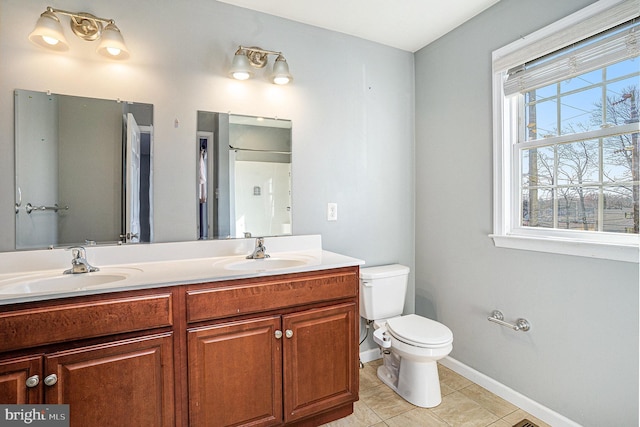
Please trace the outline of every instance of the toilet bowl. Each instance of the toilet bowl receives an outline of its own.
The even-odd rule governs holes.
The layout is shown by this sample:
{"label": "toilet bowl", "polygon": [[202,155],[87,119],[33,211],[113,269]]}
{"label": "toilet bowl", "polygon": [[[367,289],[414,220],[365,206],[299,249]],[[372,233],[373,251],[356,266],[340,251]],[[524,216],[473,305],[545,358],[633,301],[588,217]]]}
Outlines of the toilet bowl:
{"label": "toilet bowl", "polygon": [[374,331],[374,340],[383,350],[387,350],[384,355],[384,363],[378,369],[377,374],[381,381],[391,388],[407,401],[417,406],[428,408],[435,407],[441,403],[441,392],[437,367],[437,361],[447,356],[452,350],[453,335],[451,331],[443,324],[421,316],[412,314],[389,319],[382,325]]}
{"label": "toilet bowl", "polygon": [[383,350],[383,364],[378,369],[377,376],[387,385],[409,402],[417,406],[428,408],[439,405],[442,400],[436,361],[447,356],[452,350],[453,334],[448,327],[436,321],[414,314],[402,315],[409,271],[408,267],[395,264],[368,268],[361,268],[360,273],[361,282],[360,305],[362,317],[373,322],[375,328],[373,335],[374,340]]}

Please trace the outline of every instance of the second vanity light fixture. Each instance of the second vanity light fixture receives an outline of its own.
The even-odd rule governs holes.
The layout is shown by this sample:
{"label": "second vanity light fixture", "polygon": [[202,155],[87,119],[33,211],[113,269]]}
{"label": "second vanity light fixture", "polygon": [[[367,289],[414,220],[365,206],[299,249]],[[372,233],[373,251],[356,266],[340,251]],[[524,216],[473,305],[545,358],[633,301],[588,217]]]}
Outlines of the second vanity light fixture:
{"label": "second vanity light fixture", "polygon": [[46,11],[39,18],[34,29],[29,36],[29,40],[38,45],[56,51],[67,51],[69,46],[62,30],[61,22],[57,15],[69,16],[71,29],[75,35],[84,40],[91,41],[100,40],[96,52],[111,59],[126,59],[130,56],[121,34],[113,19],[100,18],[85,12],[73,12],[47,7]]}
{"label": "second vanity light fixture", "polygon": [[234,56],[231,68],[229,72],[229,76],[238,80],[246,80],[254,75],[254,68],[260,69],[265,67],[268,61],[268,55],[278,55],[274,62],[273,70],[270,79],[273,83],[280,85],[288,84],[293,78],[289,71],[288,65],[284,57],[281,52],[265,50],[257,47],[249,47],[239,46]]}

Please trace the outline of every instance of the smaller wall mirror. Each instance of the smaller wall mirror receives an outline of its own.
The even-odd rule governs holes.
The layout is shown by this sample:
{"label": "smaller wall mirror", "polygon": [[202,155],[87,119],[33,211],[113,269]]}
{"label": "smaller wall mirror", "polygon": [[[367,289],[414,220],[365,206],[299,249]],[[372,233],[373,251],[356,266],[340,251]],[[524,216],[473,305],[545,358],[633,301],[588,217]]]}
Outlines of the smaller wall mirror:
{"label": "smaller wall mirror", "polygon": [[291,121],[202,111],[198,111],[197,128],[198,132],[197,139],[198,164],[196,177],[198,201],[197,213],[198,238],[202,240],[211,239],[288,235],[292,233],[291,180],[291,154],[292,150]]}
{"label": "smaller wall mirror", "polygon": [[153,240],[152,170],[153,105],[45,93],[23,90],[15,90],[16,249],[33,249],[80,244],[125,243],[149,242]]}

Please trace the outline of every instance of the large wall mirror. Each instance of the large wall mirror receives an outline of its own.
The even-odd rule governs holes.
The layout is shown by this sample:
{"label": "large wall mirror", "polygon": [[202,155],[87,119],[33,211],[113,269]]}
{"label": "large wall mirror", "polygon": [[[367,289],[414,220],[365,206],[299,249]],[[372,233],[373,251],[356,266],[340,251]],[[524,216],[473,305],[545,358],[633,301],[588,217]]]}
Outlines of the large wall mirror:
{"label": "large wall mirror", "polygon": [[291,154],[292,150],[291,121],[287,120],[245,116],[213,112],[198,111],[196,144],[198,153],[196,177],[198,235],[201,240],[239,237],[287,235],[292,233],[291,190]]}
{"label": "large wall mirror", "polygon": [[82,244],[125,242],[129,243],[153,241],[153,205],[152,201],[153,105],[147,104],[53,94],[23,90],[15,90],[15,173],[16,249],[31,249]]}

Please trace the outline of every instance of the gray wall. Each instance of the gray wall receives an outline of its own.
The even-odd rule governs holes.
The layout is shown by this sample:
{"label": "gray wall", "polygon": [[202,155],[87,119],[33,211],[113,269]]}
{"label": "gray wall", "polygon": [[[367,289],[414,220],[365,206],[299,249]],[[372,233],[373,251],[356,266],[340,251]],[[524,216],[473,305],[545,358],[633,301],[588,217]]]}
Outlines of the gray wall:
{"label": "gray wall", "polygon": [[[416,53],[416,312],[440,320],[452,329],[454,336],[452,357],[585,426],[638,426],[638,264],[627,263],[495,248],[488,235],[492,232],[492,163],[491,52],[591,3],[587,0],[502,0],[497,5]],[[485,317],[494,309],[501,309],[508,320],[523,316],[532,323],[529,333],[517,333],[488,322]]]}
{"label": "gray wall", "polygon": [[[71,51],[64,53],[52,53],[30,43],[27,38],[40,14],[49,6],[48,0],[0,0],[0,186],[0,251],[14,248],[13,109],[13,90],[18,88],[94,97],[146,102],[154,105],[154,234],[158,241],[196,240],[196,118],[198,110],[290,119],[293,123],[293,233],[298,234],[322,234],[325,248],[363,259],[369,264],[400,262],[413,266],[414,186],[412,160],[414,136],[414,59],[411,53],[210,0],[175,1],[171,0],[105,1],[57,0],[54,7],[115,19],[132,54],[127,62],[108,61],[95,53],[96,45],[76,38],[68,28],[68,17],[61,18]],[[295,80],[283,88],[268,83],[266,70],[247,82],[237,82],[226,77],[233,55],[239,44],[283,51]],[[327,202],[338,202],[339,221],[326,222]],[[413,308],[413,286],[408,305]]]}

